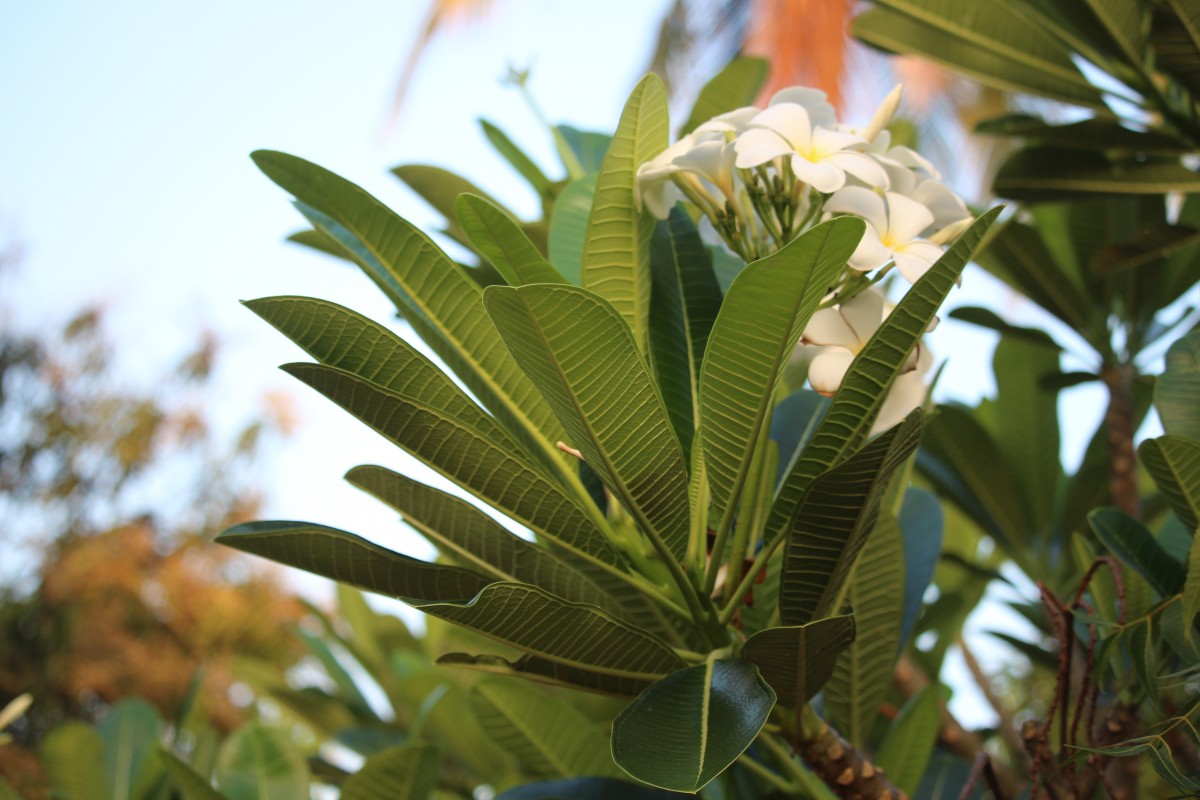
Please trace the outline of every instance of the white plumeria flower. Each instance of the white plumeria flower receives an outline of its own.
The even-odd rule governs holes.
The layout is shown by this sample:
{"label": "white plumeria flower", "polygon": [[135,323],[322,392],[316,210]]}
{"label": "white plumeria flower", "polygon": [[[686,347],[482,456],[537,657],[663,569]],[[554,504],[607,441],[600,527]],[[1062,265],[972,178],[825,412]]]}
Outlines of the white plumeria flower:
{"label": "white plumeria flower", "polygon": [[897,85],[884,100],[876,110],[871,120],[865,128],[860,131],[854,131],[868,142],[873,143],[882,134],[886,133],[886,128],[891,122],[899,105],[903,86]]}
{"label": "white plumeria flower", "polygon": [[787,103],[800,105],[805,108],[813,125],[831,129],[836,128],[836,113],[834,107],[828,102],[826,93],[816,88],[795,86],[783,89],[775,93],[769,101],[768,107]]}
{"label": "white plumeria flower", "polygon": [[[818,310],[805,328],[797,356],[808,362],[808,381],[814,390],[825,396],[832,396],[840,386],[853,360],[880,326],[890,310],[881,292],[873,287],[836,307]],[[927,390],[923,378],[932,365],[932,354],[922,341],[910,356],[884,402],[871,433],[876,433],[897,423],[912,410],[923,403]]]}
{"label": "white plumeria flower", "polygon": [[851,268],[866,271],[877,268],[892,260],[903,277],[914,284],[944,252],[940,245],[919,237],[934,221],[934,214],[921,203],[894,192],[880,193],[863,187],[851,186],[837,191],[826,202],[825,211],[836,214],[849,214],[865,219],[867,226],[863,238],[849,261]]}
{"label": "white plumeria flower", "polygon": [[879,163],[861,151],[867,142],[859,136],[814,125],[808,109],[798,103],[784,102],[772,106],[754,117],[750,122],[751,128],[740,135],[735,144],[737,155],[736,166],[743,169],[755,167],[783,157],[788,157],[795,176],[824,194],[832,193],[845,186],[847,173],[870,186],[886,187],[887,175]]}
{"label": "white plumeria flower", "polygon": [[752,106],[746,106],[719,115],[701,124],[695,129],[695,133],[700,134],[715,132],[721,133],[730,132],[737,134],[747,130],[750,122],[762,109]]}
{"label": "white plumeria flower", "polygon": [[639,166],[637,173],[637,189],[635,199],[649,209],[654,216],[660,219],[666,219],[669,215],[671,208],[684,196],[671,179],[673,174],[681,169],[674,162],[677,157],[689,151],[694,143],[694,134],[689,134],[668,147],[652,160]]}
{"label": "white plumeria flower", "polygon": [[933,215],[934,219],[931,225],[934,230],[958,224],[965,220],[969,223],[972,217],[963,200],[954,192],[938,180],[923,177],[912,170],[899,165],[884,163],[885,169],[889,176],[890,186],[889,191],[908,197],[926,207]]}

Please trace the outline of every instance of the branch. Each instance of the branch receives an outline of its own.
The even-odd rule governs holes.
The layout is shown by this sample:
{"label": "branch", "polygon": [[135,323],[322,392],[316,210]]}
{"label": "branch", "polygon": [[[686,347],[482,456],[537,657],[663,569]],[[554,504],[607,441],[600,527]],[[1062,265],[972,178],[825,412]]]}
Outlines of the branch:
{"label": "branch", "polygon": [[796,747],[798,754],[821,779],[841,798],[848,800],[867,798],[874,800],[907,800],[907,795],[892,785],[882,770],[871,763],[852,745],[841,738],[837,731],[820,719],[815,726],[815,730],[806,730]]}
{"label": "branch", "polygon": [[[986,675],[971,649],[968,646],[964,638],[960,635],[957,642],[966,664],[975,682],[1000,719],[1000,734],[1011,751],[1019,758],[1026,755],[1023,741],[1016,728],[1012,711],[996,694],[992,687],[990,678]],[[987,769],[993,769],[989,760]]]}
{"label": "branch", "polygon": [[1134,448],[1133,380],[1136,374],[1132,365],[1107,365],[1101,369],[1100,376],[1108,390],[1109,400],[1105,418],[1110,466],[1110,490],[1114,505],[1131,516],[1138,517],[1139,506]]}

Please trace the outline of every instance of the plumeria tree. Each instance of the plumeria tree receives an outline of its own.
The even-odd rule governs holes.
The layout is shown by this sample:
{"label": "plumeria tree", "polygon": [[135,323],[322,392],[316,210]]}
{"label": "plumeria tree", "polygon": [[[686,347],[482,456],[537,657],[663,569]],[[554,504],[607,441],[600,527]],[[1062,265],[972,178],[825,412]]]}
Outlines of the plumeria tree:
{"label": "plumeria tree", "polygon": [[[458,265],[420,231],[355,185],[301,158],[274,152],[255,153],[257,166],[289,193],[315,230],[303,239],[355,262],[393,301],[401,317],[455,375],[457,382],[394,332],[345,308],[317,299],[276,296],[248,304],[317,360],[285,368],[513,524],[520,536],[468,502],[380,466],[356,467],[346,478],[392,507],[440,550],[441,561],[422,562],[345,531],[302,522],[251,522],[223,533],[224,543],[393,597],[491,641],[488,651],[447,654],[442,663],[550,685],[546,698],[587,690],[617,697],[607,743],[523,693],[520,741],[537,740],[564,777],[591,776],[571,796],[612,790],[613,779],[676,792],[721,791],[742,795],[901,797],[918,786],[934,743],[924,735],[936,696],[930,690],[898,714],[875,754],[858,748],[828,723],[834,717],[851,731],[875,725],[895,658],[913,626],[937,553],[936,518],[909,483],[924,417],[922,372],[931,360],[921,341],[999,209],[973,220],[918,153],[890,144],[887,128],[896,94],[861,128],[840,125],[819,92],[785,89],[764,110],[748,106],[759,88],[736,63],[706,86],[679,141],[670,145],[665,92],[653,76],[636,86],[596,173],[543,189],[550,225],[543,248],[500,206],[470,192],[456,198],[451,226],[483,259],[479,265]],[[879,282],[894,271],[911,284],[889,310]],[[558,136],[577,168],[596,138]],[[807,366],[815,390],[801,388]]]}

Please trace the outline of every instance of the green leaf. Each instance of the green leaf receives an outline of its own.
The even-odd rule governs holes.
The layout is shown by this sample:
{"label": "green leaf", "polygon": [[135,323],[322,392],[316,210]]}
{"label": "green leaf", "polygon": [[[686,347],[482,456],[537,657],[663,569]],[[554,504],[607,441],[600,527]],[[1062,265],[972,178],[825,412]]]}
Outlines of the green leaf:
{"label": "green leaf", "polygon": [[[505,446],[515,458],[525,459],[526,453],[494,418],[485,412],[440,369],[401,337],[379,324],[347,308],[321,299],[282,296],[248,301],[245,305],[292,340],[321,364],[347,371],[387,391],[415,398],[444,412],[482,437]],[[537,445],[530,443],[530,448],[537,453]]]}
{"label": "green leaf", "polygon": [[286,240],[316,251],[354,264],[354,258],[335,241],[318,230],[303,230],[288,236]]}
{"label": "green leaf", "polygon": [[996,442],[1019,486],[1025,522],[1023,542],[1043,544],[1047,542],[1055,516],[1055,503],[1063,479],[1059,456],[1059,434],[1057,394],[1042,387],[1043,378],[1059,372],[1059,352],[1056,348],[1004,336],[997,345],[994,355],[993,366],[997,387],[994,415]]}
{"label": "green leaf", "polygon": [[492,441],[454,419],[441,408],[387,391],[341,370],[314,365],[296,364],[285,366],[286,371],[310,385],[418,459],[484,501],[541,535],[604,567],[618,560],[597,519],[598,513],[588,500],[576,497]]}
{"label": "green leaf", "polygon": [[943,405],[928,425],[917,464],[924,475],[931,480],[939,493],[953,502],[1008,552],[1016,553],[1025,531],[1021,512],[1022,504],[1015,477],[993,438],[969,412],[959,406]]}
{"label": "green leaf", "polygon": [[345,531],[311,523],[282,521],[241,523],[216,537],[219,543],[344,583],[393,598],[433,600],[470,600],[493,580],[476,572],[447,565],[428,563],[399,554]]}
{"label": "green leaf", "polygon": [[347,473],[346,478],[351,484],[365,491],[400,512],[403,518],[446,556],[497,581],[529,583],[567,600],[591,604],[621,616],[621,608],[585,576],[546,549],[513,534],[478,509],[462,500],[382,467],[374,466],[359,466]]}
{"label": "green leaf", "polygon": [[533,586],[509,583],[495,583],[486,587],[472,600],[461,602],[409,602],[420,610],[543,658],[551,659],[569,666],[615,676],[652,681],[683,666],[682,660],[658,638],[593,606],[568,602]]}
{"label": "green leaf", "polygon": [[230,800],[295,800],[309,794],[310,774],[305,761],[283,730],[252,722],[236,730],[223,742],[219,751],[215,773],[220,792]]}
{"label": "green leaf", "polygon": [[921,613],[924,596],[934,574],[941,550],[945,524],[945,517],[938,496],[924,489],[909,488],[905,493],[898,520],[901,529],[904,552],[904,584],[903,623],[900,642],[901,649],[909,638]]}
{"label": "green leaf", "polygon": [[1186,528],[1194,532],[1200,524],[1200,442],[1177,435],[1166,435],[1145,441],[1138,447],[1138,455],[1172,509]]}
{"label": "green leaf", "polygon": [[454,213],[454,201],[460,195],[466,193],[477,195],[495,203],[494,199],[465,178],[441,168],[428,165],[400,165],[390,171],[437,211],[447,222],[446,234],[464,246],[471,247],[462,230],[458,227]]}
{"label": "green leaf", "polygon": [[436,664],[446,666],[456,666],[494,674],[517,677],[551,685],[625,697],[633,697],[639,694],[652,683],[648,680],[601,673],[569,666],[550,660],[526,655],[514,661],[491,655],[471,655],[463,653],[448,653],[438,658]]}
{"label": "green leaf", "polygon": [[878,517],[880,501],[892,474],[916,449],[921,433],[921,411],[915,410],[901,423],[877,437],[847,459],[812,482],[804,496],[787,531],[780,585],[779,606],[783,623],[797,626],[838,611],[836,606],[852,568]]}
{"label": "green leaf", "polygon": [[425,800],[436,787],[440,770],[440,751],[435,746],[410,744],[386,749],[369,757],[359,771],[347,778],[341,787],[341,800]]}
{"label": "green leaf", "polygon": [[753,449],[770,414],[782,372],[809,320],[855,249],[865,230],[865,223],[854,217],[839,217],[817,226],[771,255],[747,265],[728,290],[709,337],[700,378],[700,426],[703,431],[706,467],[712,494],[712,513],[726,529],[744,485]]}
{"label": "green leaf", "polygon": [[571,286],[532,285],[515,288],[491,286],[484,296],[486,307],[512,354],[546,398],[589,466],[599,475],[651,539],[660,541],[677,560],[684,559],[688,537],[687,467],[661,397],[627,325],[610,304],[588,291]]}
{"label": "green leaf", "polygon": [[1155,131],[1140,131],[1125,127],[1117,120],[1097,117],[1061,125],[1048,124],[1042,118],[1021,114],[1011,114],[1003,117],[987,120],[976,125],[973,133],[981,135],[1018,137],[1037,144],[1057,147],[1100,151],[1119,150],[1158,153],[1189,153],[1191,148],[1177,138]]}
{"label": "green leaf", "polygon": [[1087,4],[1121,51],[1127,64],[1140,72],[1147,67],[1148,56],[1144,20],[1145,15],[1144,6],[1137,0],[1086,0]]}
{"label": "green leaf", "polygon": [[702,87],[687,121],[680,130],[680,136],[690,133],[701,124],[721,114],[743,107],[752,105],[758,96],[770,71],[770,63],[767,59],[756,57],[739,57],[732,61]]}
{"label": "green leaf", "polygon": [[1017,326],[1010,324],[990,309],[974,306],[960,306],[950,311],[948,316],[953,319],[962,321],[1001,333],[1010,338],[1018,338],[1050,348],[1058,348],[1057,344],[1041,329]]}
{"label": "green leaf", "polygon": [[588,222],[597,188],[598,178],[597,174],[588,174],[569,183],[557,197],[550,217],[548,243],[549,260],[568,281],[575,285],[582,285],[582,262]]}
{"label": "green leaf", "polygon": [[626,321],[640,350],[647,348],[650,294],[649,244],[655,222],[649,211],[640,209],[635,197],[636,170],[667,147],[668,139],[667,98],[660,79],[654,75],[646,75],[635,88],[629,97],[600,172],[586,231],[582,261],[582,286],[607,300]]}
{"label": "green leaf", "polygon": [[1183,591],[1182,608],[1183,621],[1188,630],[1190,631],[1200,610],[1200,536],[1193,536],[1187,560],[1187,572]]}
{"label": "green leaf", "polygon": [[158,752],[174,789],[178,790],[183,800],[228,800],[223,794],[213,788],[208,778],[198,773],[194,767],[181,759],[172,752],[164,748]]}
{"label": "green leaf", "polygon": [[905,580],[904,542],[899,524],[894,516],[881,516],[849,578],[847,601],[853,611],[857,634],[853,644],[838,659],[826,689],[825,701],[840,734],[856,746],[866,747],[868,735],[879,718],[879,709],[888,694],[895,660],[901,640],[901,629],[904,622]]}
{"label": "green leaf", "polygon": [[600,171],[613,137],[603,133],[580,130],[568,125],[561,124],[554,126],[553,130],[556,135],[567,147],[585,174],[594,174]]}
{"label": "green leaf", "polygon": [[460,225],[473,246],[487,258],[510,286],[517,286],[532,283],[566,283],[565,279],[546,260],[515,221],[502,209],[478,196],[466,194],[458,197],[455,204],[455,212]]}
{"label": "green leaf", "polygon": [[1036,94],[1069,103],[1095,108],[1104,108],[1102,96],[1071,61],[1071,52],[1055,38],[1018,11],[1003,3],[984,4],[947,2],[943,0],[882,0],[880,8],[873,8],[855,18],[852,24],[853,35],[871,45],[894,53],[918,55],[946,68],[1003,91]]}
{"label": "green leaf", "polygon": [[501,156],[505,158],[530,185],[539,196],[545,197],[551,194],[553,183],[535,163],[499,128],[487,120],[481,119],[480,124],[485,136]]}
{"label": "green leaf", "polygon": [[144,763],[157,750],[160,721],[156,710],[144,700],[134,698],[124,700],[113,707],[96,728],[104,743],[105,769],[110,797],[114,800],[133,800],[135,787],[140,772],[144,767]]}
{"label": "green leaf", "polygon": [[780,703],[788,708],[798,708],[809,701],[826,685],[834,671],[838,658],[856,639],[856,618],[852,614],[818,620],[799,626],[768,628],[750,637],[744,646],[742,657],[757,666],[762,676],[775,692]]}
{"label": "green leaf", "polygon": [[941,720],[939,701],[940,688],[936,684],[928,686],[909,699],[889,729],[878,751],[876,765],[884,770],[892,784],[903,792],[911,794],[917,789],[934,749]]}
{"label": "green leaf", "polygon": [[65,800],[115,800],[109,796],[105,764],[104,743],[96,730],[81,722],[68,722],[49,731],[45,736],[40,747],[41,760],[49,782]]}
{"label": "green leaf", "polygon": [[[282,188],[293,193],[305,208],[316,210],[314,224],[354,253],[356,260],[413,324],[429,331],[425,341],[458,375],[469,390],[512,432],[533,436],[548,459],[561,459],[554,446],[562,433],[552,413],[507,353],[483,309],[481,289],[425,235],[354,184],[305,160],[268,150],[254,153],[255,163]],[[320,214],[337,224],[331,228]]]}
{"label": "green leaf", "polygon": [[692,220],[682,208],[675,207],[666,221],[658,222],[651,243],[652,291],[650,325],[650,349],[651,361],[671,419],[686,456],[690,455],[698,415],[699,379],[706,344],[722,301],[722,294],[716,280],[709,251],[703,244]]}
{"label": "green leaf", "polygon": [[854,450],[867,436],[895,378],[933,320],[939,307],[955,284],[978,244],[1002,209],[997,207],[981,216],[958,238],[944,255],[911,287],[852,362],[830,407],[800,458],[794,462],[782,484],[772,507],[767,529],[773,539],[791,527],[795,511],[809,483]]}
{"label": "green leaf", "polygon": [[1078,331],[1086,332],[1089,327],[1093,304],[1085,291],[1068,271],[1061,258],[1057,258],[1050,250],[1040,231],[1032,225],[1011,220],[998,227],[978,256],[978,264]]}
{"label": "green leaf", "polygon": [[614,760],[630,775],[650,785],[682,792],[696,792],[727,768],[752,742],[762,728],[775,702],[775,694],[752,663],[741,660],[711,660],[675,673],[647,689],[618,716],[613,725],[612,752]]}
{"label": "green leaf", "polygon": [[584,775],[616,776],[620,774],[609,753],[605,733],[570,704],[530,684],[503,678],[487,678],[476,684],[471,693],[472,705],[483,728],[495,742],[518,759],[522,767],[538,777],[572,777]]}
{"label": "green leaf", "polygon": [[1194,440],[1200,440],[1200,331],[1194,331],[1174,342],[1166,353],[1164,373],[1155,381],[1154,394],[1154,404],[1167,434],[1182,436]]}
{"label": "green leaf", "polygon": [[1017,151],[1001,166],[995,178],[994,189],[997,195],[1018,200],[1046,200],[1077,197],[1082,194],[1163,194],[1169,192],[1200,192],[1200,175],[1174,160],[1157,160],[1113,162],[1099,154],[1062,148],[1038,147]]}
{"label": "green leaf", "polygon": [[1088,517],[1091,527],[1105,547],[1125,564],[1143,576],[1164,599],[1180,593],[1184,587],[1185,573],[1184,568],[1164,551],[1150,532],[1135,519],[1114,508],[1095,509]]}

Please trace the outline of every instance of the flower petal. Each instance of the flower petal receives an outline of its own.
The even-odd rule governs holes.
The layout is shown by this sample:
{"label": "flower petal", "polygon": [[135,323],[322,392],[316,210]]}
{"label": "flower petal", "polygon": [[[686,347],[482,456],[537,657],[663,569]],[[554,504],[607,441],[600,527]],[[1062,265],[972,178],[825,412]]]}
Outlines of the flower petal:
{"label": "flower petal", "polygon": [[761,165],[781,156],[791,154],[794,148],[781,136],[773,131],[765,129],[750,129],[741,134],[734,143],[736,155],[736,166],[741,169],[749,168]]}
{"label": "flower petal", "polygon": [[822,394],[831,395],[837,391],[854,357],[853,353],[843,347],[825,347],[809,362],[808,380],[813,389]]}
{"label": "flower petal", "polygon": [[871,429],[870,435],[874,435],[898,424],[913,410],[923,404],[928,390],[921,374],[914,372],[898,376],[892,386]]}
{"label": "flower petal", "polygon": [[855,333],[841,313],[835,308],[825,308],[817,311],[812,317],[806,326],[803,333],[803,340],[806,345],[827,346],[831,345],[840,346],[850,350],[857,349],[860,342]]}
{"label": "flower petal", "polygon": [[916,283],[944,252],[943,248],[930,242],[919,240],[908,244],[892,253],[900,274],[910,283]]}
{"label": "flower petal", "polygon": [[813,124],[805,107],[794,103],[784,103],[772,106],[756,115],[750,122],[751,128],[764,128],[774,131],[784,138],[795,149],[806,148],[812,140]]}
{"label": "flower petal", "polygon": [[884,311],[885,299],[882,293],[874,289],[867,289],[839,306],[839,311],[847,326],[853,333],[857,349],[867,342],[879,327],[885,316]]}
{"label": "flower petal", "polygon": [[843,187],[845,183],[845,174],[839,167],[827,160],[818,162],[811,161],[796,153],[791,161],[793,171],[797,177],[819,191],[826,194],[834,192]]}
{"label": "flower petal", "polygon": [[883,198],[877,192],[861,187],[845,187],[832,195],[827,201],[824,208],[827,212],[851,214],[863,218],[873,227],[879,236],[888,230],[887,213]]}
{"label": "flower petal", "polygon": [[872,187],[887,187],[888,183],[887,173],[881,165],[871,157],[862,153],[850,151],[843,151],[829,155],[826,159],[835,164],[846,173],[852,175]]}
{"label": "flower petal", "polygon": [[888,228],[884,241],[890,241],[895,249],[914,240],[934,222],[934,216],[930,210],[922,204],[905,196],[890,191],[886,195],[888,218]]}
{"label": "flower petal", "polygon": [[832,127],[836,122],[836,113],[832,105],[827,102],[827,96],[823,91],[813,88],[796,86],[783,89],[773,95],[769,102],[769,106],[791,103],[803,106],[807,111],[813,125],[819,125],[825,127]]}

